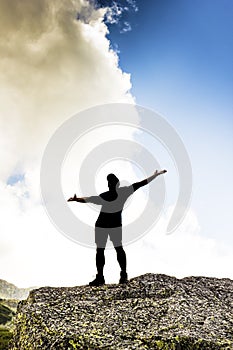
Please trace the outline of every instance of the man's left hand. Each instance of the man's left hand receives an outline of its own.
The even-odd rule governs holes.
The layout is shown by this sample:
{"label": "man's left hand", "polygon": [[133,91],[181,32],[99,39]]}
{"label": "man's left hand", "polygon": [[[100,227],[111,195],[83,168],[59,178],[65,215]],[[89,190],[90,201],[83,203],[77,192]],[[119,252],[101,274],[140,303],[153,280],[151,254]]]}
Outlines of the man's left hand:
{"label": "man's left hand", "polygon": [[74,193],[74,197],[72,197],[67,200],[68,202],[71,201],[76,201],[77,199],[76,193],[75,195]]}

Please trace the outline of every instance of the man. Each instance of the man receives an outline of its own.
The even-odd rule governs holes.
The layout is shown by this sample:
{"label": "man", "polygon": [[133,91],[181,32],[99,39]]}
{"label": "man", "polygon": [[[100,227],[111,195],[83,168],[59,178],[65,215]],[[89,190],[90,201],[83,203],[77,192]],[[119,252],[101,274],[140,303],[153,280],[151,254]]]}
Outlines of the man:
{"label": "man", "polygon": [[121,269],[119,284],[127,283],[128,279],[126,268],[126,255],[122,245],[122,216],[121,216],[124,205],[129,196],[138,189],[152,181],[158,176],[167,172],[166,170],[158,171],[157,169],[154,174],[143,181],[137,182],[129,186],[120,187],[119,179],[113,174],[109,174],[107,177],[109,191],[103,193],[98,196],[94,196],[78,198],[75,193],[74,197],[69,198],[68,201],[74,201],[82,203],[93,203],[102,206],[101,210],[95,225],[95,242],[97,247],[96,254],[96,260],[97,274],[95,279],[88,284],[91,286],[99,286],[105,284],[103,272],[105,261],[104,251],[106,246],[108,236],[109,236],[113,244],[117,254],[117,259]]}

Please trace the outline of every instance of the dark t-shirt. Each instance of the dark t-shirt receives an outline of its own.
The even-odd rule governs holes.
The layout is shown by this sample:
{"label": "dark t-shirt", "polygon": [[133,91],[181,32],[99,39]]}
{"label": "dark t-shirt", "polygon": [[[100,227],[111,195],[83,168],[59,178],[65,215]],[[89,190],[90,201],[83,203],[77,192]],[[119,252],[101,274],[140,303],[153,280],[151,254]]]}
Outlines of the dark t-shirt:
{"label": "dark t-shirt", "polygon": [[132,184],[131,186],[118,187],[116,191],[109,191],[102,193],[98,196],[92,196],[88,198],[88,201],[98,205],[102,205],[100,213],[95,225],[98,227],[109,228],[117,227],[122,226],[122,216],[121,216],[124,205],[129,196],[134,192],[135,189]]}

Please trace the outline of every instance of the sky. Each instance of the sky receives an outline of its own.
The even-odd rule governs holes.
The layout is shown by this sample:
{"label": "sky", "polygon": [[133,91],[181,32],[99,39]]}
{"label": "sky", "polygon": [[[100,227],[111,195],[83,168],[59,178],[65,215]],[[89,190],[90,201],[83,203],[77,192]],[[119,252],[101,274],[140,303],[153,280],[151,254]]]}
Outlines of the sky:
{"label": "sky", "polygon": [[[173,126],[183,141],[191,161],[193,176],[192,198],[189,211],[182,225],[171,235],[166,235],[164,228],[174,203],[177,189],[177,174],[174,167],[156,144],[161,163],[171,168],[166,179],[167,195],[164,212],[158,225],[141,239],[126,248],[129,277],[148,272],[164,273],[176,276],[199,275],[233,278],[233,227],[231,218],[233,206],[232,163],[233,135],[233,47],[232,0],[192,0],[120,1],[87,1],[81,0],[64,2],[43,0],[39,2],[24,0],[20,2],[3,0],[0,5],[0,33],[0,111],[1,141],[0,156],[2,166],[0,170],[1,209],[0,258],[0,277],[21,286],[60,285],[86,284],[95,273],[95,250],[79,246],[60,234],[47,217],[40,195],[39,175],[42,155],[49,138],[62,123],[79,111],[100,104],[116,102],[136,103],[159,113]],[[108,281],[115,281],[118,268],[114,251],[108,251],[106,255],[106,276]],[[148,139],[147,147],[153,149]]]}
{"label": "sky", "polygon": [[231,18],[233,7],[232,1],[206,1],[152,1],[150,7],[143,5],[143,2],[137,1],[138,10],[132,17],[131,25],[133,29],[124,35],[119,35],[119,30],[115,27],[110,28],[110,37],[112,42],[117,44],[119,48],[120,64],[123,69],[131,73],[132,93],[136,98],[137,104],[149,107],[165,116],[176,129],[184,141],[191,157],[194,174],[193,206],[195,206],[203,228],[203,234],[219,237],[221,232],[223,238],[232,240],[232,231],[231,214],[233,206],[232,165],[233,133],[233,105],[232,101],[233,91],[233,29]]}

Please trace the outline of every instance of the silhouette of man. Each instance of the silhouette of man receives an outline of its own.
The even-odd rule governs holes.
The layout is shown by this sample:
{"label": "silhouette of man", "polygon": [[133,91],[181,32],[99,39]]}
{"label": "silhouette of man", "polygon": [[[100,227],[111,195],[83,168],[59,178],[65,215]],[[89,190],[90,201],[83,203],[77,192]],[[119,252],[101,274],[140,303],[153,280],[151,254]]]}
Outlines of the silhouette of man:
{"label": "silhouette of man", "polygon": [[109,174],[107,177],[109,191],[102,193],[98,196],[94,196],[78,198],[75,193],[74,197],[69,198],[68,201],[74,201],[82,203],[94,203],[92,204],[102,205],[100,213],[95,224],[95,242],[97,247],[96,252],[96,263],[97,271],[96,278],[88,284],[91,286],[99,286],[105,284],[105,278],[104,280],[103,270],[105,263],[105,257],[104,252],[108,237],[109,236],[113,244],[117,254],[117,259],[121,269],[119,284],[127,283],[128,279],[126,267],[126,255],[122,245],[122,211],[125,203],[129,196],[138,189],[152,181],[158,176],[167,172],[165,169],[160,171],[156,170],[153,175],[139,182],[137,182],[129,186],[120,187],[119,179],[113,174]]}

